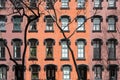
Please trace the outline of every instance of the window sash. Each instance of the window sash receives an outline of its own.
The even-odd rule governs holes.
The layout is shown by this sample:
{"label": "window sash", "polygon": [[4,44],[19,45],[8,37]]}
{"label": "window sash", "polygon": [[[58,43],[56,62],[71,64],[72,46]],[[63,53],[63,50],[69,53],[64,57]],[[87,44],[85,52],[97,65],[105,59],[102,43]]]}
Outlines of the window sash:
{"label": "window sash", "polygon": [[101,23],[99,18],[95,18],[93,21],[93,30],[99,31],[100,29],[100,23]]}
{"label": "window sash", "polygon": [[0,0],[0,8],[4,8],[5,6],[5,0]]}
{"label": "window sash", "polygon": [[85,0],[78,0],[77,3],[78,3],[77,6],[79,8],[84,8],[85,6]]}
{"label": "window sash", "polygon": [[69,6],[69,0],[61,0],[62,4],[61,3],[62,7],[63,8],[68,8]]}
{"label": "window sash", "polygon": [[37,5],[37,0],[30,0],[30,7],[35,8]]}
{"label": "window sash", "polygon": [[6,67],[0,67],[0,79],[5,80],[7,80],[7,71]]}
{"label": "window sash", "polygon": [[113,18],[109,18],[108,21],[108,30],[115,30],[115,19]]}
{"label": "window sash", "polygon": [[116,0],[108,0],[108,7],[115,7],[115,4]]}
{"label": "window sash", "polygon": [[101,1],[99,0],[94,0],[94,7],[101,7]]}
{"label": "window sash", "polygon": [[95,80],[99,80],[98,79],[102,80],[102,68],[100,66],[96,66],[94,70]]}
{"label": "window sash", "polygon": [[63,70],[63,79],[66,80],[66,79],[69,80],[70,78],[70,68],[68,67],[64,67]]}
{"label": "window sash", "polygon": [[85,43],[83,41],[79,41],[78,43],[77,41],[78,51],[78,58],[84,58],[85,50],[84,52]]}
{"label": "window sash", "polygon": [[20,58],[21,56],[21,50],[20,46],[18,46],[14,45],[14,58]]}
{"label": "window sash", "polygon": [[0,30],[5,30],[5,21],[0,21]]}
{"label": "window sash", "polygon": [[30,47],[30,58],[36,58],[37,48],[35,47]]}
{"label": "window sash", "polygon": [[78,28],[77,30],[79,31],[83,31],[85,29],[84,26],[85,26],[84,23],[85,19],[84,18],[80,18],[77,20]]}
{"label": "window sash", "polygon": [[69,30],[68,27],[68,18],[62,18],[61,20],[62,26],[63,27],[61,27],[63,31],[68,31]]}
{"label": "window sash", "polygon": [[47,31],[51,30],[50,31],[53,30],[53,19],[52,18],[48,18],[47,20],[46,18],[46,30],[49,30]]}
{"label": "window sash", "polygon": [[66,41],[64,41],[61,43],[62,47],[62,58],[68,58],[68,47]]}
{"label": "window sash", "polygon": [[113,67],[111,68],[110,69],[109,74],[110,74],[109,78],[110,76],[110,80],[117,80],[117,69]]}
{"label": "window sash", "polygon": [[5,47],[1,47],[0,45],[0,58],[5,58]]}

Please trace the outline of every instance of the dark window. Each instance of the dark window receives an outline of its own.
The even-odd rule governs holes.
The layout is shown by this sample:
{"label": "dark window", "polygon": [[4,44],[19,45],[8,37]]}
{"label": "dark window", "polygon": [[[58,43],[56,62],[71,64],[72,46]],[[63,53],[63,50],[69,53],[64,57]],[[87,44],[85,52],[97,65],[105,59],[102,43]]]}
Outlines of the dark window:
{"label": "dark window", "polygon": [[100,39],[94,39],[93,42],[93,59],[101,59],[101,43],[102,43]]}
{"label": "dark window", "polygon": [[38,65],[32,65],[30,66],[31,74],[31,80],[39,80],[39,76],[40,66]]}
{"label": "dark window", "polygon": [[46,59],[53,59],[53,50],[54,40],[52,39],[47,39],[45,40],[46,50]]}
{"label": "dark window", "polygon": [[7,67],[6,66],[2,66],[1,64],[0,69],[0,80],[7,80]]}
{"label": "dark window", "polygon": [[20,59],[21,57],[21,50],[22,40],[18,39],[13,39],[12,42],[13,46],[14,58],[16,59]]}
{"label": "dark window", "polygon": [[31,22],[29,28],[30,26],[29,31],[35,32],[33,31],[37,31],[37,23],[36,25],[37,21],[35,20]]}
{"label": "dark window", "polygon": [[79,76],[80,75],[81,76],[81,80],[87,80],[87,65],[78,65]]}
{"label": "dark window", "polygon": [[4,41],[2,40],[0,40],[0,59],[5,59],[5,48]]}
{"label": "dark window", "polygon": [[36,59],[37,57],[37,50],[38,40],[36,39],[29,39],[30,51],[30,59]]}
{"label": "dark window", "polygon": [[102,7],[101,2],[102,4],[102,0],[94,0],[94,8],[101,8]]}
{"label": "dark window", "polygon": [[46,0],[46,7],[47,9],[51,9],[55,6],[54,5],[55,0]]}
{"label": "dark window", "polygon": [[69,8],[69,0],[61,0],[61,8]]}
{"label": "dark window", "polygon": [[115,8],[116,6],[116,0],[108,0],[108,8]]}
{"label": "dark window", "polygon": [[93,69],[94,71],[94,80],[102,80],[102,69],[103,71],[102,67],[103,69],[102,65],[95,65]]}
{"label": "dark window", "polygon": [[108,59],[116,59],[116,42],[118,41],[114,40],[110,39],[110,41],[109,39],[107,44],[108,48]]}
{"label": "dark window", "polygon": [[5,8],[5,4],[6,0],[0,0],[0,8]]}
{"label": "dark window", "polygon": [[18,16],[13,16],[13,31],[21,31],[21,27],[22,17]]}
{"label": "dark window", "polygon": [[53,31],[53,22],[54,22],[53,18],[49,16],[50,17],[46,17],[46,31]]}
{"label": "dark window", "polygon": [[85,0],[77,0],[77,8],[81,8],[79,9],[85,8]]}
{"label": "dark window", "polygon": [[94,19],[93,17],[93,31],[100,31],[101,29],[101,19],[99,17],[95,17]]}
{"label": "dark window", "polygon": [[29,0],[30,2],[30,8],[37,8],[37,4],[38,0]]}
{"label": "dark window", "polygon": [[109,65],[109,80],[117,80],[117,76],[118,66],[116,65]]}
{"label": "dark window", "polygon": [[0,15],[0,31],[5,31],[5,24],[7,20],[6,21],[6,16],[2,15]]}
{"label": "dark window", "polygon": [[46,68],[46,76],[47,80],[56,80],[56,72],[55,74],[56,70],[56,66],[54,65],[47,65]]}
{"label": "dark window", "polygon": [[12,4],[13,3],[15,8],[18,9],[24,8],[22,6],[22,2],[21,1],[23,0],[12,0]]}

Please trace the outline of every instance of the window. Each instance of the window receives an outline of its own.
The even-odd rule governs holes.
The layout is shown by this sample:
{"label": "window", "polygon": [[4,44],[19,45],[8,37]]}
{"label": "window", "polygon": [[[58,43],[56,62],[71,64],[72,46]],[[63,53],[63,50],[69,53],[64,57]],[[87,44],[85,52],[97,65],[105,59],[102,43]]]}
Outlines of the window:
{"label": "window", "polygon": [[13,3],[15,8],[18,9],[24,8],[22,6],[22,4],[21,0],[12,0],[12,4]]}
{"label": "window", "polygon": [[107,17],[108,25],[108,31],[116,31],[116,23],[118,19],[117,20],[117,16],[112,15]]}
{"label": "window", "polygon": [[0,8],[5,8],[5,4],[6,0],[0,0]]}
{"label": "window", "polygon": [[21,50],[22,40],[20,39],[13,39],[12,42],[13,47],[14,57],[16,59],[20,59],[21,57]]}
{"label": "window", "polygon": [[94,17],[93,20],[93,31],[101,31],[101,18],[99,17]]}
{"label": "window", "polygon": [[108,66],[109,74],[109,80],[117,80],[117,77],[118,65],[114,64],[112,64]]}
{"label": "window", "polygon": [[45,66],[46,74],[46,80],[56,80],[56,73],[55,73],[57,69],[56,65],[50,64],[49,64]]}
{"label": "window", "polygon": [[83,39],[78,39],[77,41],[78,53],[78,59],[85,59],[85,47],[86,41]]}
{"label": "window", "polygon": [[77,31],[85,31],[85,17],[78,17],[77,20]]}
{"label": "window", "polygon": [[53,31],[53,23],[54,21],[52,17],[48,15],[48,17],[47,15],[45,19],[46,23],[46,31]]}
{"label": "window", "polygon": [[63,31],[69,31],[69,19],[70,21],[69,16],[62,16],[61,19],[61,27]]}
{"label": "window", "polygon": [[47,39],[45,40],[46,50],[46,59],[53,59],[53,46],[55,43],[56,42],[52,39]]}
{"label": "window", "polygon": [[61,8],[69,8],[69,0],[61,0]]}
{"label": "window", "polygon": [[94,0],[94,8],[101,8],[103,6],[101,4],[102,0]]}
{"label": "window", "polygon": [[30,51],[30,59],[37,59],[37,46],[39,43],[37,39],[32,38],[28,40],[29,42],[29,43],[30,49],[29,47]]}
{"label": "window", "polygon": [[108,49],[108,59],[116,59],[116,48],[117,40],[115,39],[109,39],[107,43]]}
{"label": "window", "polygon": [[87,80],[87,74],[88,66],[84,64],[82,64],[78,65],[79,76],[80,75],[81,76],[81,80]]}
{"label": "window", "polygon": [[94,71],[94,80],[102,80],[102,74],[103,66],[101,65],[94,65],[93,69]]}
{"label": "window", "polygon": [[37,4],[38,0],[29,0],[30,4],[30,8],[37,8]]}
{"label": "window", "polygon": [[85,0],[77,0],[77,8],[81,8],[79,9],[85,8]]}
{"label": "window", "polygon": [[8,67],[5,65],[0,65],[0,80],[7,80],[7,73]]}
{"label": "window", "polygon": [[34,64],[30,66],[31,76],[31,80],[39,80],[39,76],[40,66],[35,64],[34,66]]}
{"label": "window", "polygon": [[54,5],[55,0],[46,0],[46,8],[48,9],[52,9]]}
{"label": "window", "polygon": [[0,39],[0,59],[5,59],[5,49],[4,40],[2,39]]}
{"label": "window", "polygon": [[116,0],[108,0],[108,8],[116,8]]}
{"label": "window", "polygon": [[22,17],[20,16],[13,16],[13,31],[21,31],[21,27]]}
{"label": "window", "polygon": [[101,50],[102,40],[100,39],[95,39],[92,41],[93,47],[93,59],[97,60],[100,59],[101,59]]}
{"label": "window", "polygon": [[7,21],[6,16],[2,15],[0,15],[0,31],[3,31],[4,33],[5,29],[5,22]]}
{"label": "window", "polygon": [[71,70],[72,70],[70,65],[64,65],[62,66],[63,76],[63,80],[70,80],[70,74]]}
{"label": "window", "polygon": [[[68,46],[70,44],[69,40],[67,41],[68,40],[61,40],[62,53],[62,59],[68,59],[69,58],[68,53],[68,49],[69,51]],[[68,41],[68,45],[67,44]]]}

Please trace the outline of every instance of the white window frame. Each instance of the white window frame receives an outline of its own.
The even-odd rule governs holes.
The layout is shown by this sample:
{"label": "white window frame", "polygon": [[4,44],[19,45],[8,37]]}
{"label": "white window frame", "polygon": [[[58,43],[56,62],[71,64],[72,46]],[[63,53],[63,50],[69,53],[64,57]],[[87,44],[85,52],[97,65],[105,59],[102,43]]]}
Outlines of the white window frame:
{"label": "white window frame", "polygon": [[100,31],[101,29],[101,19],[99,18],[94,18],[93,21],[93,31]]}
{"label": "white window frame", "polygon": [[85,8],[85,0],[77,0],[77,8]]}
{"label": "white window frame", "polygon": [[110,31],[114,31],[115,29],[115,18],[111,17],[112,18],[108,18],[108,30]]}
{"label": "white window frame", "polygon": [[69,24],[69,19],[67,18],[61,18],[61,27],[63,31],[68,31],[69,29],[68,22]]}
{"label": "white window frame", "polygon": [[63,80],[70,80],[70,67],[68,66],[64,66],[63,69]]}
{"label": "white window frame", "polygon": [[7,80],[7,68],[5,66],[1,66],[0,69],[0,80]]}
{"label": "white window frame", "polygon": [[77,31],[84,31],[85,29],[85,18],[80,17],[80,18],[77,19],[77,27],[78,27]]}
{"label": "white window frame", "polygon": [[61,8],[69,8],[69,0],[61,0]]}
{"label": "white window frame", "polygon": [[94,7],[97,8],[101,7],[101,0],[94,0]]}
{"label": "white window frame", "polygon": [[108,0],[108,7],[116,7],[116,0]]}
{"label": "white window frame", "polygon": [[62,41],[61,43],[62,51],[62,59],[68,59],[68,49],[67,42],[66,41]]}

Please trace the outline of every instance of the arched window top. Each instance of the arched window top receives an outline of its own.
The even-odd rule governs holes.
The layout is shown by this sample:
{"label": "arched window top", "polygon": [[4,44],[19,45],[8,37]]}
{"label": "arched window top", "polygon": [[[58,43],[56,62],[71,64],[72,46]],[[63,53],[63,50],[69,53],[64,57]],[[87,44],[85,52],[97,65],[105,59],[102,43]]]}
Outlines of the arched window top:
{"label": "arched window top", "polygon": [[0,64],[0,68],[3,67],[4,67],[8,70],[7,71],[9,70],[9,66],[4,64]]}
{"label": "arched window top", "polygon": [[15,69],[19,68],[20,71],[22,68],[24,69],[24,72],[26,70],[26,66],[22,67],[24,66],[21,65],[23,64],[17,64],[19,65],[14,65],[12,66],[12,70],[15,71]]}
{"label": "arched window top", "polygon": [[18,21],[18,18],[21,23],[23,21],[23,17],[19,15],[15,15],[13,16],[12,17],[12,21],[15,21],[17,19]]}
{"label": "arched window top", "polygon": [[107,40],[106,44],[108,44],[110,42],[114,41],[114,42],[117,46],[118,42],[118,40],[114,38],[111,38]]}
{"label": "arched window top", "polygon": [[54,46],[55,44],[55,40],[51,38],[46,38],[44,41],[44,46],[45,44],[45,43],[49,42],[53,44]]}
{"label": "arched window top", "polygon": [[[29,18],[31,19],[33,19],[37,16],[33,15],[30,15]],[[39,18],[37,17],[34,21],[38,22]]]}
{"label": "arched window top", "polygon": [[79,64],[78,67],[78,69],[84,69],[89,70],[89,69],[88,65],[84,64]]}
{"label": "arched window top", "polygon": [[118,22],[118,17],[115,15],[109,15],[108,17],[107,15],[106,21],[108,22],[109,17],[110,18],[114,18],[116,22],[117,20]]}
{"label": "arched window top", "polygon": [[37,64],[34,64],[30,65],[29,69],[30,71],[34,68],[36,68],[39,72],[40,70],[40,66]]}
{"label": "arched window top", "polygon": [[70,16],[66,15],[62,15],[60,18],[60,22],[63,18],[67,18],[70,23],[71,19]]}
{"label": "arched window top", "polygon": [[70,40],[68,39],[61,39],[59,43],[61,46],[61,43],[66,41],[67,42],[68,41],[69,46],[70,44]]}
{"label": "arched window top", "polygon": [[75,44],[77,45],[77,42],[82,41],[86,44],[85,45],[87,44],[86,39],[82,38],[80,38],[76,40]]}
{"label": "arched window top", "polygon": [[56,17],[53,15],[47,15],[45,16],[44,17],[44,22],[48,19],[49,19],[53,20],[54,23],[54,20],[55,19],[52,19]]}
{"label": "arched window top", "polygon": [[28,45],[30,45],[30,43],[36,43],[37,46],[39,43],[38,39],[33,38],[29,38],[31,39],[28,39]]}
{"label": "arched window top", "polygon": [[7,22],[7,17],[4,15],[0,15],[0,21],[4,21]]}
{"label": "arched window top", "polygon": [[7,40],[2,38],[0,38],[0,44],[7,44]]}
{"label": "arched window top", "polygon": [[95,68],[96,67],[101,67],[102,70],[104,70],[104,69],[103,65],[99,64],[95,64],[92,69],[93,71]]}
{"label": "arched window top", "polygon": [[112,64],[108,65],[108,70],[111,70],[109,69],[114,68],[115,70],[115,67],[118,71],[119,70],[119,66],[116,64]]}
{"label": "arched window top", "polygon": [[13,46],[14,43],[18,43],[22,45],[22,43],[23,43],[21,39],[17,38],[14,39],[13,38],[11,43]]}
{"label": "arched window top", "polygon": [[85,22],[86,17],[83,15],[79,15],[76,17],[76,21],[81,18],[84,19]]}
{"label": "arched window top", "polygon": [[62,64],[61,70],[62,70],[67,67],[68,68],[72,71],[72,66],[68,64],[64,64],[63,66]]}
{"label": "arched window top", "polygon": [[102,22],[103,20],[102,16],[98,15],[94,15],[91,19],[92,23],[94,19],[97,18],[101,20]]}
{"label": "arched window top", "polygon": [[57,70],[57,66],[54,64],[47,64],[46,66],[45,64],[44,70],[49,69],[53,69],[53,67],[56,71]]}
{"label": "arched window top", "polygon": [[102,39],[98,38],[96,38],[92,40],[91,43],[93,46],[94,42],[98,41],[102,46],[103,42]]}

